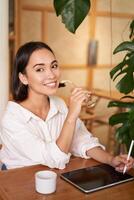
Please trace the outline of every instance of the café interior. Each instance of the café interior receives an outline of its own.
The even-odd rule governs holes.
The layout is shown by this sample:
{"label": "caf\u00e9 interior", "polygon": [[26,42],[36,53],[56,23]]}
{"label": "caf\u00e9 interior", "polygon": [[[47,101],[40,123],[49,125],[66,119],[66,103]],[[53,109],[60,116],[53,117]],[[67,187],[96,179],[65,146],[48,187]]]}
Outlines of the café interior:
{"label": "caf\u00e9 interior", "polygon": [[[113,55],[113,51],[118,44],[129,39],[129,26],[133,18],[134,1],[120,0],[91,0],[91,6],[88,14],[78,28],[75,33],[70,33],[62,22],[61,17],[57,17],[54,9],[52,0],[9,0],[7,8],[8,20],[7,18],[8,25],[7,29],[9,34],[7,43],[3,43],[3,48],[6,49],[6,53],[7,59],[1,63],[6,65],[7,69],[1,69],[5,75],[6,79],[1,75],[2,98],[1,101],[1,117],[8,99],[12,98],[10,92],[10,80],[15,53],[19,47],[21,45],[28,41],[43,41],[50,45],[54,51],[59,62],[62,73],[61,80],[68,80],[78,86],[86,88],[92,92],[92,100],[94,103],[91,107],[83,106],[80,117],[84,122],[87,127],[93,134],[99,138],[100,142],[106,146],[107,150],[114,154],[119,150],[119,145],[115,138],[115,128],[109,125],[109,117],[114,113],[118,112],[118,108],[108,108],[109,101],[115,100],[119,100],[122,95],[117,90],[115,86],[117,82],[110,79],[110,70],[119,63],[124,56],[124,52]],[[67,102],[68,97],[72,86],[68,84],[63,88],[59,88],[57,94]],[[7,34],[3,34],[3,41],[5,38]],[[3,53],[1,50],[1,57]]]}
{"label": "caf\u00e9 interior", "polygon": [[[21,45],[29,41],[42,41],[48,44],[53,49],[60,66],[62,72],[61,81],[67,81],[66,87],[62,87],[58,89],[57,95],[64,99],[67,105],[70,93],[72,88],[72,84],[80,87],[84,87],[92,93],[89,106],[83,104],[79,118],[85,123],[87,128],[94,136],[98,137],[101,142],[111,154],[115,155],[126,149],[118,142],[115,136],[116,127],[109,126],[109,119],[111,115],[123,111],[117,107],[108,107],[109,101],[120,101],[122,95],[116,88],[117,81],[110,80],[110,72],[123,58],[126,52],[122,52],[114,55],[113,51],[121,42],[129,40],[129,26],[134,17],[134,0],[91,0],[91,6],[88,14],[77,29],[75,33],[71,33],[62,22],[61,16],[57,16],[53,4],[53,0],[2,0],[0,8],[1,37],[0,41],[1,45],[0,50],[0,66],[1,70],[0,77],[1,90],[0,109],[0,118],[2,115],[7,103],[12,97],[10,90],[10,82],[14,58],[17,50]],[[57,193],[51,196],[42,196],[35,193],[34,182],[34,175],[36,171],[43,170],[43,166],[33,166],[20,170],[7,170],[10,172],[1,172],[0,177],[1,184],[0,191],[0,199],[28,200],[39,199],[77,199],[90,199],[89,196],[74,190],[70,185],[66,185],[58,178]],[[116,188],[112,190],[107,190],[92,195],[93,199],[97,200],[102,199],[110,199],[110,193],[113,198],[131,199],[127,194],[132,194],[133,186],[123,184],[121,191],[125,194],[120,195],[120,188]],[[74,168],[81,168],[87,166],[96,164],[95,160],[87,161],[78,159],[73,160],[66,170],[70,170]],[[125,191],[131,191],[126,194]]]}

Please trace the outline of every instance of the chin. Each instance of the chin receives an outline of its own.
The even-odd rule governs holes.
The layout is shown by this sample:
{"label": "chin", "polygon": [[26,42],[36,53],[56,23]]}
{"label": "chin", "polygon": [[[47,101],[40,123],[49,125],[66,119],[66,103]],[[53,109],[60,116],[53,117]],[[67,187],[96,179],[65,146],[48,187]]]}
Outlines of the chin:
{"label": "chin", "polygon": [[50,90],[45,94],[52,96],[50,95],[55,95],[57,91],[57,87],[56,89]]}

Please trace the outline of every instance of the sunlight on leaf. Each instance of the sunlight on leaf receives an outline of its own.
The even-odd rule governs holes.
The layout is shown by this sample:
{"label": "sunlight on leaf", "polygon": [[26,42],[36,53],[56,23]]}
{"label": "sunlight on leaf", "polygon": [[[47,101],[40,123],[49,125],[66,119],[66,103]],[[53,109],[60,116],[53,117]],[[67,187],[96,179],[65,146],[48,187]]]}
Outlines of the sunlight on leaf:
{"label": "sunlight on leaf", "polygon": [[54,7],[56,11],[57,16],[61,15],[62,19],[62,21],[65,25],[68,30],[73,33],[75,33],[76,30],[85,18],[87,15],[90,9],[90,0],[54,0]]}

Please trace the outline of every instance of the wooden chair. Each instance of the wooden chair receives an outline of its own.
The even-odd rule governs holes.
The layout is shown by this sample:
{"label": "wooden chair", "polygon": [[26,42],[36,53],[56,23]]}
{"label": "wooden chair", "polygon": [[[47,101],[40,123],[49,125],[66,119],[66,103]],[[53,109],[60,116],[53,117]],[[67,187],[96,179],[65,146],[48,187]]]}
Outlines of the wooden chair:
{"label": "wooden chair", "polygon": [[87,129],[90,131],[92,130],[92,124],[95,118],[95,115],[93,113],[89,113],[91,114],[85,112],[81,112],[80,117],[79,115],[80,118],[84,123]]}
{"label": "wooden chair", "polygon": [[[115,128],[111,127],[109,124],[109,117],[112,115],[111,112],[107,113],[106,114],[104,110],[100,115],[98,112],[97,107],[100,107],[101,105],[100,100],[101,102],[101,98],[100,97],[96,104],[93,108],[90,108],[84,107],[82,112],[84,113],[81,116],[81,118],[84,122],[88,130],[94,133],[95,128],[97,128],[103,126],[107,127],[106,129],[108,130],[107,137],[106,147],[109,152],[114,155],[116,151],[115,148],[116,143],[115,138],[115,134],[114,136],[115,130]],[[117,112],[117,110],[113,110],[113,113]]]}
{"label": "wooden chair", "polygon": [[[5,163],[4,165],[0,160],[0,170],[7,170]],[[0,151],[2,147],[2,144],[0,144]]]}

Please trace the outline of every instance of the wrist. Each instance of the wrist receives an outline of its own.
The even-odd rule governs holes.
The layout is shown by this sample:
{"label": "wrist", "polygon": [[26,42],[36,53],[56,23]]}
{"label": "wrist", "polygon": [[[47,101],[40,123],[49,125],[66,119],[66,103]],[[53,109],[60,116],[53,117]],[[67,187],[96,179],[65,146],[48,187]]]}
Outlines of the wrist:
{"label": "wrist", "polygon": [[75,115],[68,113],[67,118],[66,116],[66,121],[70,123],[75,123],[78,117],[75,116]]}
{"label": "wrist", "polygon": [[107,163],[111,166],[113,166],[113,158],[115,158],[111,155],[109,155],[108,160],[108,162]]}

